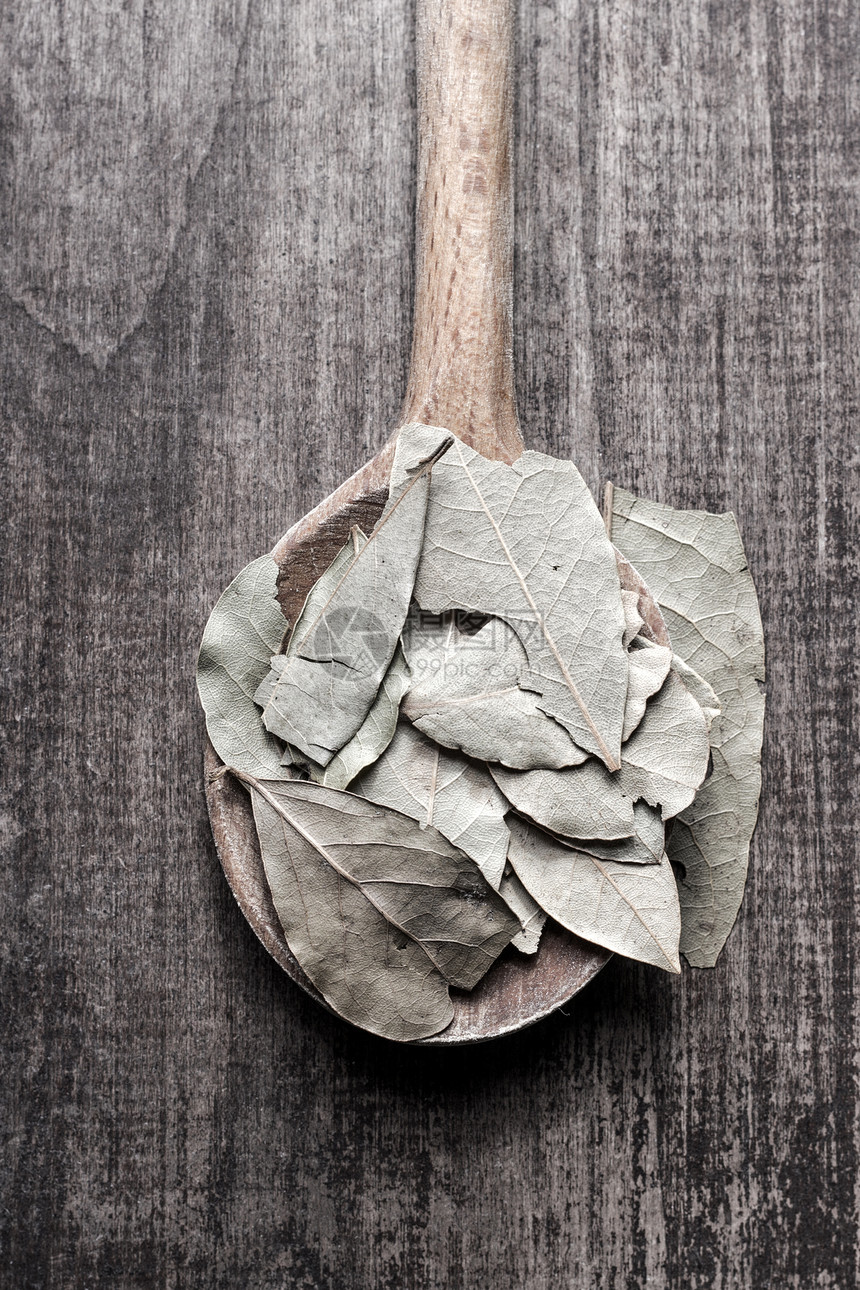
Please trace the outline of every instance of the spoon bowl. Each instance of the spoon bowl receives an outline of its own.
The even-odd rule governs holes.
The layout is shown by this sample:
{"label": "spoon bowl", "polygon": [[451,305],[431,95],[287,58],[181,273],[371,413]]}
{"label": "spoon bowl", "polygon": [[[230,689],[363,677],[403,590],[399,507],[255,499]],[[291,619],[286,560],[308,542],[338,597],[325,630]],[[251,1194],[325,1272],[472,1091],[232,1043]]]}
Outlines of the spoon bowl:
{"label": "spoon bowl", "polygon": [[[417,1042],[423,1045],[447,1046],[485,1041],[524,1029],[557,1010],[593,979],[613,955],[607,950],[587,942],[548,919],[537,954],[528,957],[509,949],[471,992],[451,991],[455,1017],[442,1033]],[[222,764],[210,743],[205,755],[206,794],[212,831],[223,869],[238,904],[260,941],[288,975],[314,999],[331,1011],[290,952],[268,888],[248,794],[232,776],[216,775]],[[353,523],[375,521],[385,504],[387,490],[384,486],[369,494],[358,494],[350,501],[342,488],[318,508],[318,523],[311,523],[317,511],[302,519],[275,549],[280,561],[282,601],[298,612],[312,583],[325,568],[326,553],[336,554]],[[669,637],[662,615],[648,588],[630,564],[616,552],[621,586],[639,594],[638,609],[645,622],[641,633],[659,644],[668,645]],[[364,471],[352,478],[366,482]],[[384,448],[380,470],[385,471]]]}

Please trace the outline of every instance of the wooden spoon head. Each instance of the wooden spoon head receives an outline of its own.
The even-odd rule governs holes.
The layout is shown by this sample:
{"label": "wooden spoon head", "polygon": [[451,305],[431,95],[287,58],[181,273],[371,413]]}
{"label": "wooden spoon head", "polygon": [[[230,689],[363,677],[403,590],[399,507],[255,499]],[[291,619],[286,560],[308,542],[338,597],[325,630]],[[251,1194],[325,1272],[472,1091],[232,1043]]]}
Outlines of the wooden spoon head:
{"label": "wooden spoon head", "polygon": [[[481,1042],[520,1030],[540,1020],[574,997],[610,960],[611,952],[586,942],[548,920],[537,955],[524,956],[509,948],[471,993],[452,991],[455,1018],[443,1033],[419,1042],[433,1046]],[[287,618],[294,622],[310,589],[346,541],[353,524],[370,533],[386,504],[394,442],[298,523],[285,536],[272,553],[279,566],[279,600]],[[213,835],[221,862],[237,902],[260,941],[291,978],[323,1006],[328,1006],[291,954],[278,919],[267,884],[248,794],[231,776],[211,777],[222,764],[209,743],[205,755],[205,788]],[[624,558],[616,553],[622,587],[639,593],[639,611],[645,621],[643,633],[660,644],[669,645],[668,632],[657,605],[641,578]]]}

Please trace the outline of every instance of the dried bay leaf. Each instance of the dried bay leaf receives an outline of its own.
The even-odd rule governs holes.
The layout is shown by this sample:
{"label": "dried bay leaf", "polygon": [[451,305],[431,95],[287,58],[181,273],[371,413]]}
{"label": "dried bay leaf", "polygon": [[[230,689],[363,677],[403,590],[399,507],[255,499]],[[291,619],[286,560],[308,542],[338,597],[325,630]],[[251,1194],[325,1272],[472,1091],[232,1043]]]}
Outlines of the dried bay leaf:
{"label": "dried bay leaf", "polygon": [[661,808],[664,820],[673,817],[690,804],[707,773],[710,751],[707,718],[676,672],[670,671],[662,687],[648,704],[641,722],[622,748],[622,766],[616,777],[623,791],[634,799],[643,798],[652,806]]}
{"label": "dried bay leaf", "polygon": [[504,871],[509,837],[505,817],[508,805],[484,766],[447,751],[426,738],[406,722],[401,721],[391,742],[383,755],[354,781],[351,790],[371,801],[409,816],[423,826],[431,825],[475,862],[491,886],[497,890]]}
{"label": "dried bay leaf", "polygon": [[540,695],[521,688],[517,679],[528,672],[527,654],[516,633],[500,618],[491,618],[476,632],[461,631],[454,615],[430,616],[419,611],[410,613],[402,638],[413,678],[402,708],[403,714],[422,732],[441,745],[480,760],[495,761],[512,768],[527,769],[543,766],[557,768],[582,763],[588,755],[574,743],[565,728],[539,708]]}
{"label": "dried bay leaf", "polygon": [[268,553],[246,566],[223,592],[207,622],[197,662],[197,684],[210,740],[221,760],[237,769],[274,778],[287,775],[281,764],[282,747],[276,738],[264,728],[253,696],[270,667],[270,658],[279,648],[287,625],[276,599],[277,566]]}
{"label": "dried bay leaf", "polygon": [[629,864],[659,864],[665,850],[665,828],[660,811],[639,800],[633,807],[634,822],[632,836],[612,842],[601,842],[596,839],[560,840],[597,858]]}
{"label": "dried bay leaf", "polygon": [[440,431],[423,442],[418,453],[413,443],[399,444],[394,463],[399,471],[399,483],[392,490],[384,512],[368,540],[356,550],[333,586],[317,612],[302,613],[303,624],[293,632],[288,653],[272,659],[272,668],[254,696],[263,709],[264,726],[324,768],[356,733],[367,716],[392,659],[407,613],[422,542],[431,468],[451,444],[451,436]]}
{"label": "dried bay leaf", "polygon": [[329,787],[345,789],[365,767],[374,763],[390,744],[397,726],[400,703],[409,686],[410,672],[402,651],[398,648],[365,720],[351,740],[338,752],[326,768],[309,767],[312,778]]}
{"label": "dried bay leaf", "polygon": [[655,965],[675,973],[680,971],[678,948],[680,932],[680,908],[675,880],[667,855],[663,855],[659,864],[644,866],[601,859],[568,847],[513,815],[509,817],[511,836],[509,859],[519,879],[541,907],[560,924],[586,940],[623,955]]}
{"label": "dried bay leaf", "polygon": [[589,838],[609,841],[632,837],[634,825],[633,799],[621,789],[617,774],[612,777],[596,759],[591,758],[581,766],[562,770],[537,769],[529,771],[512,771],[489,763],[488,768],[497,785],[514,808],[549,831],[571,839]]}
{"label": "dried bay leaf", "polygon": [[512,771],[490,764],[488,768],[500,789],[517,810],[551,832],[570,839],[596,838],[608,841],[632,836],[634,824],[634,802],[641,799],[660,810],[665,820],[687,807],[707,774],[709,745],[706,715],[675,672],[670,671],[658,694],[652,698],[638,727],[622,747],[622,766],[612,775],[593,757],[582,765],[561,770]]}
{"label": "dried bay leaf", "polygon": [[705,717],[707,729],[710,732],[714,722],[720,715],[721,709],[721,703],[716,693],[706,680],[696,672],[677,655],[673,654],[671,667],[678,675],[687,689],[702,709]]}
{"label": "dried bay leaf", "polygon": [[679,885],[683,922],[681,949],[692,966],[713,966],[735,921],[744,891],[751,838],[756,822],[760,790],[764,700],[757,683],[764,680],[764,643],[757,598],[734,516],[674,510],[615,489],[612,507],[612,540],[646,580],[664,615],[676,653],[712,686],[722,710],[711,730],[713,773],[675,823],[669,843],[669,855],[685,869]]}
{"label": "dried bay leaf", "polygon": [[520,928],[517,920],[468,859],[432,828],[419,829],[412,820],[349,794],[304,781],[263,781],[242,773],[237,776],[249,786],[267,880],[290,949],[315,987],[341,1016],[365,1029],[393,1040],[410,1041],[440,1032],[453,1016],[447,985],[471,990]]}
{"label": "dried bay leaf", "polygon": [[[309,591],[302,609],[291,630],[282,653],[289,660],[296,652],[297,646],[305,631],[323,609],[355,557],[367,542],[367,537],[356,524],[352,529],[348,540],[336,555],[331,564],[316,581]],[[287,742],[280,763],[285,767],[299,767],[309,770],[313,765],[319,778],[325,773],[324,768],[311,762],[310,758],[299,749]],[[274,673],[288,664],[273,656],[270,667],[254,696],[257,703],[261,708],[273,691]],[[343,787],[339,783],[332,787]]]}
{"label": "dried bay leaf", "polygon": [[[616,562],[602,520],[585,484],[573,464],[528,451],[513,466],[485,459],[455,438],[451,451],[434,468],[428,504],[423,548],[416,576],[414,595],[422,609],[437,612],[465,609],[502,618],[515,630],[526,650],[530,668],[522,683],[542,696],[541,706],[565,726],[576,743],[614,769],[619,763],[627,683],[627,657],[622,645],[625,622]],[[424,451],[439,439],[440,430],[416,424],[400,431]],[[402,480],[395,462],[394,485]]]}
{"label": "dried bay leaf", "polygon": [[[396,727],[399,705],[409,683],[409,670],[399,645],[364,721],[355,734],[324,768],[287,743],[281,765],[304,767],[313,779],[330,787],[345,789],[363,767],[373,762],[388,745]],[[324,607],[354,557],[367,542],[367,537],[358,526],[354,526],[349,540],[336,556],[329,568],[312,587],[283,652],[290,658],[295,652],[304,629]]]}
{"label": "dried bay leaf", "polygon": [[668,674],[672,659],[672,651],[637,635],[632,640],[628,649],[629,679],[622,738],[625,742],[638,726],[644,716],[648,700],[659,691]]}
{"label": "dried bay leaf", "polygon": [[283,653],[288,659],[296,655],[299,644],[325,608],[351,565],[367,543],[367,536],[357,524],[351,529],[349,538],[335,556],[332,562],[312,586],[309,591],[301,611],[288,636]]}
{"label": "dried bay leaf", "polygon": [[537,953],[542,933],[547,920],[547,915],[534,900],[522,884],[510,864],[507,864],[499,888],[499,893],[520,921],[521,929],[513,938],[511,944],[522,953],[532,955]]}

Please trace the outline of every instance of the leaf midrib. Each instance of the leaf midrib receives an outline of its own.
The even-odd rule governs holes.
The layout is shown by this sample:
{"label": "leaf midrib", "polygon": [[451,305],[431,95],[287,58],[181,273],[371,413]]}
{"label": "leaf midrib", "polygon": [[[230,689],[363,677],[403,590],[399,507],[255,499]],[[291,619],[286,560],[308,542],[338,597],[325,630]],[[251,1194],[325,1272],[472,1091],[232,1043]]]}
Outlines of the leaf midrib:
{"label": "leaf midrib", "polygon": [[429,960],[447,982],[448,976],[444,969],[431,953],[424,942],[419,940],[378,904],[368,892],[360,881],[343,868],[329,853],[323,845],[312,836],[255,777],[231,767],[229,772],[253,789],[268,805],[316,851],[338,876],[358,890],[362,895],[384,920],[418,946],[427,956]]}
{"label": "leaf midrib", "polygon": [[498,524],[493,516],[463,455],[461,443],[455,440],[457,455],[482,509],[490,523],[510,567],[518,581],[546,643],[554,657],[565,682],[568,687],[601,751],[601,755],[610,771],[617,771],[621,766],[611,754],[596,725],[578,689],[535,601],[524,577],[515,561]]}

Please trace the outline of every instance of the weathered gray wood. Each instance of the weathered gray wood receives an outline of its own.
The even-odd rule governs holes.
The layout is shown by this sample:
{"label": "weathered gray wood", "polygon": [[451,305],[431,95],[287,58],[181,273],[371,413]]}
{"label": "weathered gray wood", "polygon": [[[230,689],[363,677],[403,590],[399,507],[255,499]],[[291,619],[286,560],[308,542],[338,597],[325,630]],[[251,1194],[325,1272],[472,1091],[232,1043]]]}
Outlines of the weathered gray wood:
{"label": "weathered gray wood", "polygon": [[[194,654],[208,608],[228,577],[383,444],[403,396],[411,305],[414,122],[412,12],[392,0],[362,0],[336,9],[298,2],[216,6],[41,6],[22,0],[8,8],[7,145],[2,367],[4,486],[4,1117],[3,1283],[21,1289],[462,1287],[839,1288],[857,1284],[855,1186],[860,1140],[853,1079],[857,1017],[856,740],[857,424],[860,323],[856,297],[857,6],[571,0],[520,6],[515,319],[521,418],[529,444],[575,455],[595,489],[605,476],[666,501],[736,510],[762,597],[769,661],[764,807],[742,919],[717,970],[670,979],[616,960],[564,1015],[494,1048],[434,1053],[396,1050],[349,1031],[309,1002],[268,960],[230,898],[209,838],[200,779],[203,728],[192,690]],[[169,40],[212,61],[189,77]],[[183,191],[170,211],[154,196],[171,174]],[[124,159],[106,169],[105,120]]]}

